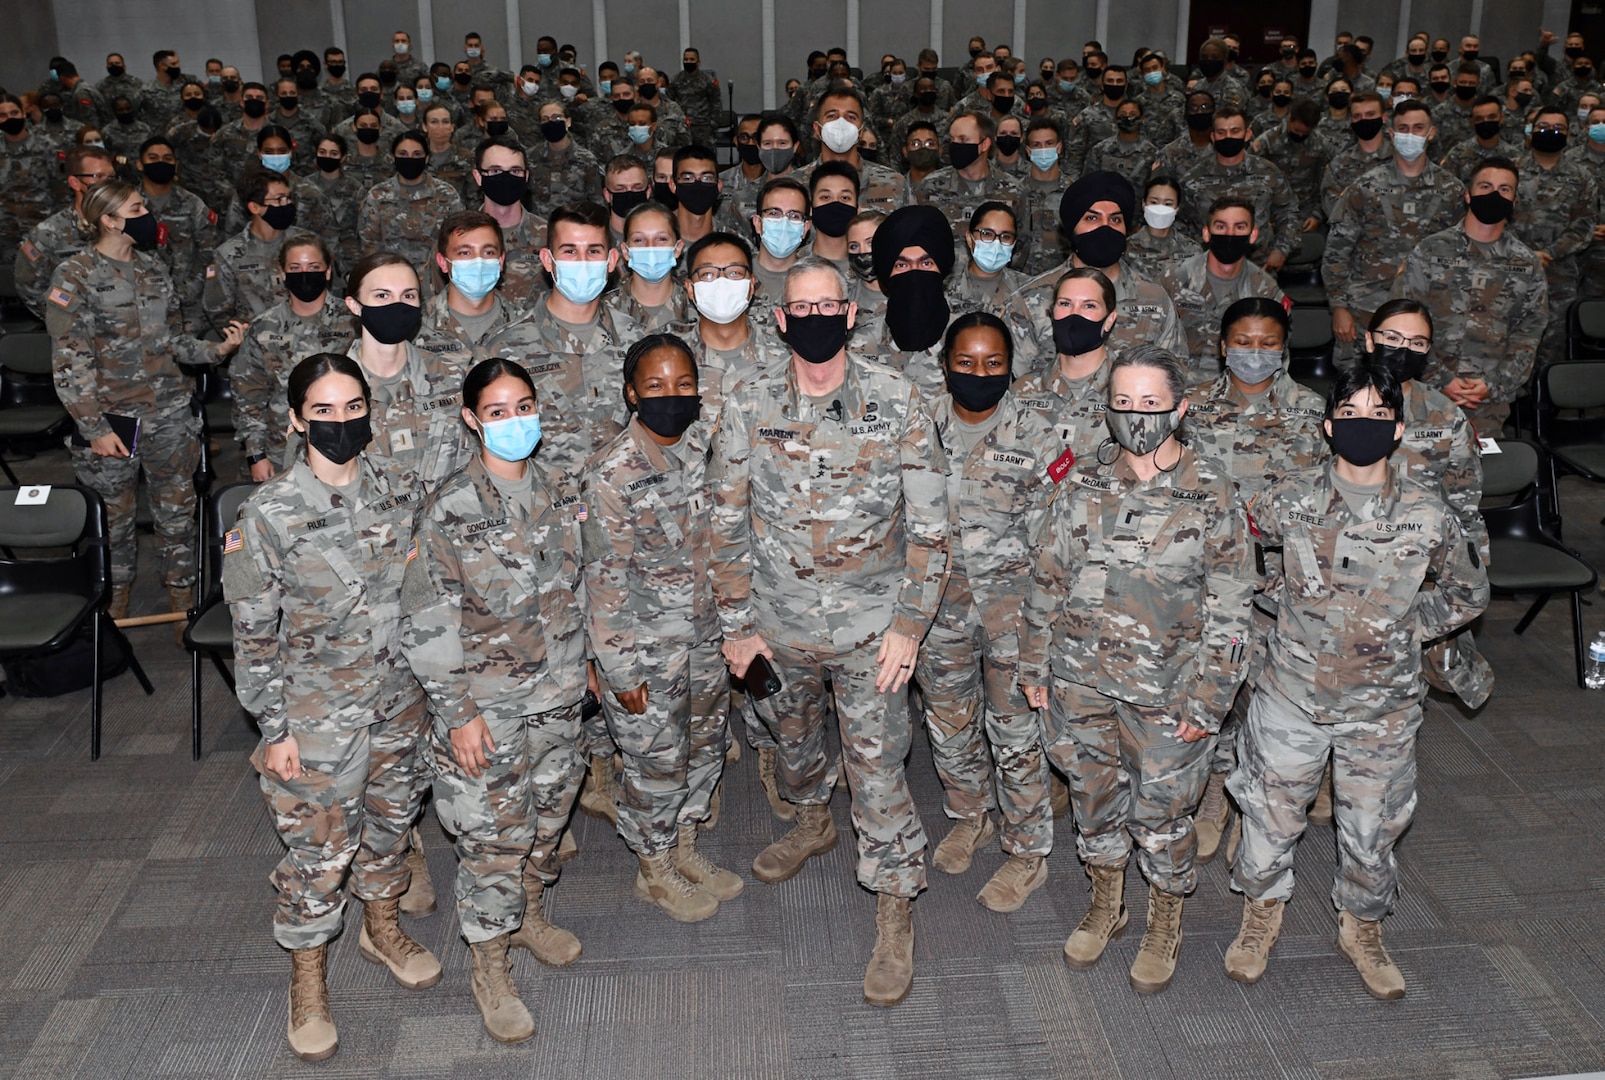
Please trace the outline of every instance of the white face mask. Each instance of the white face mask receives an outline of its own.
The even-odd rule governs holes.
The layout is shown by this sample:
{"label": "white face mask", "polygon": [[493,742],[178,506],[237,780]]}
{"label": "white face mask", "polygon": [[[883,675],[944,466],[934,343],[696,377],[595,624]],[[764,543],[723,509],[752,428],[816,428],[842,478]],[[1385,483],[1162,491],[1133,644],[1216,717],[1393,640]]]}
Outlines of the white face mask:
{"label": "white face mask", "polygon": [[1425,153],[1428,141],[1425,136],[1411,133],[1394,133],[1392,137],[1394,149],[1405,161],[1414,161],[1418,159]]}
{"label": "white face mask", "polygon": [[701,315],[711,322],[722,325],[733,323],[743,316],[750,303],[751,281],[736,281],[721,277],[711,282],[698,281],[693,283],[692,291],[694,304]]}
{"label": "white face mask", "polygon": [[1178,213],[1179,208],[1155,204],[1148,204],[1143,207],[1143,214],[1145,222],[1151,229],[1168,229],[1173,225]]}
{"label": "white face mask", "polygon": [[827,147],[837,154],[849,153],[857,144],[860,133],[859,127],[848,120],[837,118],[821,125],[821,139]]}

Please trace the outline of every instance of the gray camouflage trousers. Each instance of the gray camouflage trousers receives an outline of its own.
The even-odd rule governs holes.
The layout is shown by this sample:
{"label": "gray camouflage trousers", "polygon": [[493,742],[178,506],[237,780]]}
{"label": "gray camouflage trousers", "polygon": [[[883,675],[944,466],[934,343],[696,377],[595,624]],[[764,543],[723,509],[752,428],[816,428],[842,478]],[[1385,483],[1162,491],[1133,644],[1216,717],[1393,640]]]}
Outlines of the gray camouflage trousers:
{"label": "gray camouflage trousers", "polygon": [[1243,815],[1243,841],[1233,871],[1233,886],[1252,898],[1288,900],[1294,887],[1293,856],[1330,754],[1332,769],[1339,866],[1332,894],[1334,906],[1364,920],[1379,920],[1390,911],[1399,883],[1393,848],[1412,820],[1416,801],[1416,735],[1424,715],[1418,704],[1369,722],[1321,724],[1277,694],[1264,688],[1255,693],[1239,742],[1239,763],[1227,783]]}
{"label": "gray camouflage trousers", "polygon": [[724,756],[728,746],[729,674],[717,641],[688,646],[671,642],[652,642],[636,648],[649,696],[644,714],[631,714],[622,707],[609,686],[601,696],[609,732],[622,753],[623,764],[618,802],[618,833],[636,854],[654,855],[677,846],[679,824],[695,824],[708,818],[710,799],[723,774]]}
{"label": "gray camouflage trousers", "polygon": [[[978,819],[998,807],[1002,816],[1001,843],[1013,855],[1047,855],[1052,850],[1053,832],[1047,764],[1041,719],[1030,707],[1018,685],[1018,601],[1008,610],[980,611],[966,578],[957,572],[949,577],[937,615],[918,655],[915,671],[924,699],[926,720],[935,765],[944,790],[944,810],[953,819]],[[988,627],[1007,627],[994,633]]]}
{"label": "gray camouflage trousers", "polygon": [[1091,687],[1054,678],[1047,723],[1048,750],[1053,764],[1067,776],[1077,829],[1078,855],[1091,866],[1125,867],[1135,843],[1140,871],[1152,885],[1172,895],[1185,895],[1196,885],[1194,811],[1202,798],[1214,752],[1214,737],[1187,744],[1178,734],[1175,707],[1139,707],[1105,695]]}
{"label": "gray camouflage trousers", "polygon": [[579,701],[571,705],[526,717],[486,721],[496,749],[486,753],[487,765],[478,778],[470,777],[458,764],[451,748],[449,728],[438,722],[431,726],[434,804],[441,823],[453,837],[458,861],[455,892],[460,933],[470,945],[517,931],[525,910],[524,867],[548,885],[556,882],[560,868],[554,855],[575,801],[585,768],[576,747],[581,733]]}
{"label": "gray camouflage trousers", "polygon": [[827,805],[835,782],[824,729],[833,705],[840,731],[843,763],[851,795],[851,815],[857,842],[857,880],[869,890],[913,899],[927,884],[927,840],[907,783],[904,764],[911,748],[912,728],[906,689],[882,695],[876,689],[878,641],[843,654],[795,649],[772,643],[774,668],[783,688],[754,707],[777,741],[777,787],[787,802]]}
{"label": "gray camouflage trousers", "polygon": [[251,759],[276,828],[288,850],[270,877],[279,895],[274,918],[274,939],[287,950],[308,949],[329,941],[341,931],[348,875],[352,892],[365,901],[400,897],[412,881],[406,862],[409,830],[420,809],[427,767],[420,751],[428,716],[422,699],[395,717],[366,727],[336,732],[295,734],[303,775],[288,782],[265,770],[265,744],[259,744]]}
{"label": "gray camouflage trousers", "polygon": [[164,585],[175,588],[193,585],[195,573],[193,545],[197,501],[193,477],[200,461],[200,420],[187,410],[167,416],[142,421],[134,455],[129,458],[98,457],[90,447],[69,446],[70,455],[78,482],[99,493],[106,507],[113,583],[130,585],[136,574],[136,488],[141,465],[147,482]]}

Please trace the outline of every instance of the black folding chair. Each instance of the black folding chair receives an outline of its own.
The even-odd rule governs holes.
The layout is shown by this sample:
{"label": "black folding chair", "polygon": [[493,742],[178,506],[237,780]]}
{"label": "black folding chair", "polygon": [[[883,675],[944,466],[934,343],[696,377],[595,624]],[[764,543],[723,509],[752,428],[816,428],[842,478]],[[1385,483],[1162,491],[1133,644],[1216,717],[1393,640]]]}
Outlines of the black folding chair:
{"label": "black folding chair", "polygon": [[232,693],[236,680],[223,658],[233,653],[231,612],[223,597],[222,566],[225,535],[234,525],[240,507],[257,487],[252,483],[239,483],[226,486],[204,497],[200,509],[200,531],[197,558],[197,605],[189,613],[189,621],[184,634],[184,644],[192,658],[192,759],[199,760],[202,750],[202,655],[208,656]]}
{"label": "black folding chair", "polygon": [[15,449],[32,452],[64,437],[71,428],[71,419],[57,397],[52,379],[51,357],[52,345],[48,335],[41,333],[10,333],[0,337],[0,472],[13,484],[21,483],[3,456],[5,451]]}
{"label": "black folding chair", "polygon": [[1296,306],[1290,311],[1291,327],[1289,346],[1289,373],[1292,378],[1324,398],[1336,374],[1335,347],[1330,310],[1323,307],[1306,307]]}

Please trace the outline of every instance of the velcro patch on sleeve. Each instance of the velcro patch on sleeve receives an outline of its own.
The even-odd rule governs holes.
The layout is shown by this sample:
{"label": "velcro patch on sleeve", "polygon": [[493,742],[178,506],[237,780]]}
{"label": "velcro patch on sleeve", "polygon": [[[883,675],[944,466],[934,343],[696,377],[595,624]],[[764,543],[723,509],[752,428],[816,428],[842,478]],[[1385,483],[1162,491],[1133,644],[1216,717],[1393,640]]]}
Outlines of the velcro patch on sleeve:
{"label": "velcro patch on sleeve", "polygon": [[228,531],[224,536],[223,550],[224,554],[229,554],[243,549],[243,531],[237,528]]}
{"label": "velcro patch on sleeve", "polygon": [[70,308],[73,304],[75,300],[75,296],[70,292],[59,287],[50,289],[48,296],[49,301],[63,308]]}
{"label": "velcro patch on sleeve", "polygon": [[31,241],[23,240],[20,246],[22,254],[31,262],[37,262],[40,257],[40,253],[38,249]]}
{"label": "velcro patch on sleeve", "polygon": [[1069,474],[1075,463],[1075,457],[1072,449],[1066,449],[1063,454],[1048,466],[1049,475],[1055,483],[1062,482]]}

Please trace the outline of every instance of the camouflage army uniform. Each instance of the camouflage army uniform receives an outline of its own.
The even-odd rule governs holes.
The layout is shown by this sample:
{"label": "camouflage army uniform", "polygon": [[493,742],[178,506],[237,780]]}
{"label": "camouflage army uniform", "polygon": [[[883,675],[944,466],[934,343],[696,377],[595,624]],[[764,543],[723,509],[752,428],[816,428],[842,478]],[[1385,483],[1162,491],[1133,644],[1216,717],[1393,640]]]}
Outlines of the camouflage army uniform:
{"label": "camouflage army uniform", "polygon": [[[982,181],[974,182],[962,176],[951,165],[935,170],[913,188],[913,198],[917,204],[934,206],[941,211],[952,229],[955,237],[961,237],[968,231],[971,218],[976,208],[986,201],[1000,201],[1012,206],[1017,222],[1026,220],[1026,200],[1019,180],[993,166]],[[1016,241],[1014,257],[1017,265],[1023,265],[1030,238],[1021,232]]]}
{"label": "camouflage army uniform", "polygon": [[1246,152],[1241,162],[1232,166],[1221,165],[1215,155],[1205,158],[1181,179],[1181,208],[1177,223],[1198,233],[1206,226],[1209,208],[1218,197],[1230,195],[1249,201],[1254,207],[1254,220],[1260,236],[1249,257],[1263,265],[1275,251],[1289,256],[1299,247],[1301,222],[1296,218],[1297,207],[1287,180],[1281,169],[1268,160]]}
{"label": "camouflage army uniform", "polygon": [[1473,242],[1460,224],[1424,238],[1407,257],[1389,295],[1416,299],[1430,309],[1437,343],[1422,382],[1440,389],[1459,376],[1486,380],[1491,397],[1469,415],[1478,435],[1498,436],[1512,400],[1521,395],[1534,368],[1536,351],[1548,317],[1548,292],[1543,270],[1535,254],[1508,229],[1489,246]]}
{"label": "camouflage army uniform", "polygon": [[635,325],[641,335],[675,331],[699,317],[685,287],[677,282],[673,286],[668,301],[657,307],[647,307],[628,288],[629,277],[624,275],[616,288],[604,294],[604,304]]}
{"label": "camouflage army uniform", "polygon": [[687,325],[681,336],[691,348],[699,373],[699,388],[702,398],[701,420],[716,429],[726,398],[736,385],[768,369],[790,361],[790,349],[772,332],[749,320],[750,333],[742,345],[732,350],[716,350],[709,347],[700,335],[701,324],[699,319]]}
{"label": "camouflage army uniform", "polygon": [[183,85],[188,82],[200,82],[205,85],[204,80],[199,80],[190,74],[184,73],[165,86],[156,78],[146,84],[139,107],[140,119],[154,132],[165,132],[174,119],[185,114],[182,107],[181,94]]}
{"label": "camouflage army uniform", "polygon": [[946,379],[941,360],[942,340],[925,349],[914,351],[901,349],[884,320],[884,314],[856,322],[848,344],[854,354],[862,356],[894,371],[913,384],[923,402],[933,402],[946,392]]}
{"label": "camouflage army uniform", "polygon": [[1214,740],[1182,741],[1176,732],[1179,721],[1216,733],[1242,678],[1254,576],[1246,514],[1221,467],[1183,446],[1177,467],[1142,483],[1124,461],[1077,468],[1055,500],[1021,622],[1020,685],[1051,687],[1046,739],[1052,763],[1069,777],[1080,858],[1095,867],[1125,867],[1135,842],[1139,867],[1152,886],[1176,896],[1190,892],[1195,882],[1193,813],[1206,784]]}
{"label": "camouflage army uniform", "polygon": [[1190,134],[1184,131],[1181,135],[1162,147],[1156,159],[1154,172],[1180,178],[1207,160],[1212,160],[1214,155],[1212,144],[1207,143],[1202,147],[1196,147],[1191,143]]}
{"label": "camouflage army uniform", "polygon": [[1027,276],[1006,266],[995,277],[988,279],[977,276],[973,271],[974,261],[966,261],[952,270],[945,281],[945,295],[950,309],[954,316],[973,311],[983,311],[1002,317],[1007,312],[1014,293],[1028,280]]}
{"label": "camouflage army uniform", "polygon": [[271,122],[283,127],[291,133],[292,141],[293,168],[301,175],[306,175],[315,170],[314,159],[318,142],[327,132],[325,125],[320,122],[309,107],[304,104],[298,108],[294,117],[287,116],[278,108],[271,109]]}
{"label": "camouflage army uniform", "polygon": [[1089,169],[1086,163],[1093,147],[1106,140],[1117,136],[1116,107],[1101,99],[1092,103],[1072,118],[1070,135],[1065,144],[1065,156],[1068,161],[1068,170],[1074,175],[1084,175]]}
{"label": "camouflage army uniform", "polygon": [[566,151],[556,151],[542,138],[527,150],[527,165],[529,172],[530,203],[537,214],[547,218],[559,206],[581,201],[602,202],[603,168],[592,153],[571,139],[571,145]]}
{"label": "camouflage army uniform", "polygon": [[517,225],[511,229],[503,229],[504,263],[500,288],[505,298],[520,306],[532,307],[546,289],[546,273],[539,259],[539,252],[547,243],[547,220],[526,210]]}
{"label": "camouflage army uniform", "polygon": [[142,101],[146,88],[145,81],[137,77],[126,73],[120,76],[107,76],[96,83],[95,88],[108,106],[116,97],[125,97],[137,110]]}
{"label": "camouflage army uniform", "polygon": [[1092,146],[1086,156],[1083,169],[1084,173],[1101,170],[1116,172],[1131,181],[1135,190],[1140,193],[1158,155],[1158,146],[1144,136],[1129,142],[1121,139],[1118,134],[1100,141]]}
{"label": "camouflage army uniform", "polygon": [[45,297],[56,268],[67,259],[88,249],[91,245],[87,237],[79,231],[77,210],[70,206],[45,219],[33,228],[18,246],[14,264],[14,277],[18,296],[35,316],[43,319],[45,312]]}
{"label": "camouflage army uniform", "polygon": [[420,273],[421,291],[429,292],[434,275],[427,271],[432,265],[439,226],[446,217],[464,206],[458,193],[442,180],[426,175],[416,184],[403,184],[397,175],[374,187],[364,199],[358,215],[358,232],[365,255],[380,250],[394,251],[404,255]]}
{"label": "camouflage army uniform", "polygon": [[18,143],[0,137],[0,250],[15,250],[30,231],[58,209],[55,187],[59,173],[59,164],[54,152],[47,144],[30,134]]}
{"label": "camouflage army uniform", "polygon": [[[1595,241],[1579,254],[1579,298],[1597,298],[1605,295],[1605,243]],[[1605,154],[1593,152],[1592,143],[1582,142],[1565,151],[1567,158],[1592,176],[1597,198],[1596,217],[1597,223],[1605,223]]]}
{"label": "camouflage army uniform", "polygon": [[1201,252],[1180,262],[1170,262],[1157,281],[1172,298],[1187,338],[1190,382],[1194,385],[1212,383],[1222,372],[1219,343],[1221,317],[1234,302],[1249,297],[1263,297],[1291,307],[1274,278],[1249,259],[1242,260],[1237,276],[1230,279],[1218,278],[1210,272],[1208,252]]}
{"label": "camouflage army uniform", "polygon": [[1023,236],[1029,236],[1029,243],[1023,272],[1032,277],[1060,267],[1070,255],[1060,231],[1059,205],[1072,179],[1062,169],[1058,180],[1038,181],[1027,175],[1019,180],[1025,203],[1025,217],[1020,221],[1018,232]]}
{"label": "camouflage army uniform", "polygon": [[312,318],[301,318],[291,311],[288,299],[253,317],[239,351],[229,370],[233,394],[233,424],[247,456],[266,455],[277,473],[287,467],[290,422],[287,389],[289,374],[301,359],[319,353],[345,353],[355,334],[355,321],[342,301],[326,292],[321,310]]}
{"label": "camouflage army uniform", "polygon": [[889,82],[873,91],[867,103],[868,113],[867,121],[872,125],[882,148],[900,147],[902,143],[893,143],[894,125],[913,107],[912,96],[913,80],[906,80],[902,85],[894,85]]}
{"label": "camouflage army uniform", "polygon": [[133,581],[136,567],[135,507],[137,482],[142,466],[149,490],[162,574],[169,588],[188,588],[194,580],[193,531],[196,503],[193,475],[199,463],[199,420],[191,410],[194,383],[177,365],[212,366],[222,361],[216,344],[183,335],[177,295],[157,254],[134,251],[131,261],[122,264],[90,248],[66,260],[55,271],[45,300],[45,324],[53,342],[52,364],[56,392],[84,441],[113,433],[105,414],[137,418],[140,425],[132,457],[100,457],[87,445],[69,447],[77,481],[97,491],[106,504],[113,581],[121,586]]}
{"label": "camouflage army uniform", "polygon": [[[524,864],[547,885],[558,880],[556,849],[580,786],[583,771],[576,749],[586,677],[579,528],[586,510],[571,482],[526,464],[527,490],[511,495],[475,454],[464,469],[448,478],[425,503],[417,525],[417,557],[408,560],[401,596],[407,661],[430,699],[435,809],[454,840],[459,862],[455,886],[459,930],[469,943],[485,942],[518,929],[525,912]],[[477,717],[483,718],[495,745],[480,776],[472,778],[456,761],[449,735]]]}
{"label": "camouflage army uniform", "polygon": [[131,182],[137,182],[138,175],[132,164],[137,160],[139,147],[156,133],[155,129],[137,118],[126,124],[116,119],[101,130],[107,148],[117,159],[120,175]]}
{"label": "camouflage army uniform", "polygon": [[443,289],[423,304],[423,324],[431,332],[420,341],[442,337],[452,339],[465,355],[463,359],[454,361],[460,366],[464,375],[475,365],[491,356],[491,344],[498,334],[523,317],[526,312],[522,306],[497,293],[492,311],[493,317],[484,332],[476,339],[470,339],[457,313],[452,310],[449,303],[449,290]]}
{"label": "camouflage army uniform", "polygon": [[320,172],[308,178],[321,194],[325,208],[325,224],[324,239],[335,255],[335,261],[341,271],[348,271],[361,257],[361,242],[357,232],[358,213],[366,191],[355,177],[348,172],[333,180]]}
{"label": "camouflage army uniform", "polygon": [[1043,523],[1055,482],[1050,467],[1068,468],[1070,458],[1043,413],[1021,407],[1011,393],[1005,395],[979,438],[960,433],[950,396],[938,397],[930,411],[949,463],[950,571],[932,627],[918,655],[914,672],[925,700],[928,731],[948,817],[958,820],[981,818],[997,807],[1001,811],[1003,848],[1014,856],[1046,856],[1052,848],[1053,830],[1041,723],[1025,699],[1016,675],[1019,647],[1019,614],[1031,581],[1032,541]]}
{"label": "camouflage army uniform", "polygon": [[[313,179],[288,171],[279,177],[287,184],[296,207],[296,216],[292,229],[305,230],[323,235],[329,230],[329,217],[322,187]],[[231,193],[229,205],[222,215],[220,230],[224,236],[235,236],[250,223],[251,217],[245,204],[236,193]]]}
{"label": "camouflage army uniform", "polygon": [[[583,529],[590,640],[604,685],[601,697],[609,731],[623,755],[617,826],[627,845],[638,855],[656,855],[676,846],[679,825],[694,825],[708,818],[710,799],[721,778],[728,741],[729,682],[709,576],[711,494],[706,480],[708,426],[695,423],[674,447],[659,446],[635,419],[586,465],[583,495],[590,512]],[[645,713],[631,714],[614,696],[644,686],[648,692]]]}
{"label": "camouflage army uniform", "polygon": [[[385,473],[391,484],[429,494],[466,465],[475,448],[461,417],[461,385],[472,360],[466,349],[448,335],[422,331],[414,341],[406,343],[407,357],[398,376],[385,380],[367,372],[373,395],[369,413],[372,437],[366,453],[373,466]],[[358,336],[346,353],[360,364],[362,341]]]}
{"label": "camouflage army uniform", "polygon": [[1366,153],[1357,142],[1353,141],[1329,161],[1322,176],[1322,217],[1331,222],[1337,205],[1354,182],[1374,169],[1393,163],[1394,155],[1390,140],[1384,137],[1375,152]]}
{"label": "camouflage army uniform", "polygon": [[1404,408],[1401,416],[1406,431],[1391,460],[1398,471],[1415,481],[1437,490],[1459,517],[1463,533],[1478,542],[1485,557],[1487,544],[1486,527],[1479,509],[1482,492],[1481,451],[1465,412],[1442,393],[1413,379],[1402,382]]}
{"label": "camouflage army uniform", "polygon": [[[1146,343],[1156,344],[1177,356],[1187,356],[1186,337],[1172,300],[1163,288],[1138,273],[1126,260],[1121,259],[1119,277],[1114,280],[1118,317],[1108,341],[1110,349],[1127,348]],[[1053,339],[1051,313],[1058,281],[1073,265],[1072,259],[1028,281],[1015,295],[1006,318],[1014,332],[1017,363],[1032,367],[1046,364],[1058,355]]]}
{"label": "camouflage army uniform", "polygon": [[1108,361],[1089,376],[1075,380],[1066,378],[1056,357],[1047,362],[1039,371],[1021,376],[1013,384],[1011,391],[1022,410],[1037,412],[1050,424],[1056,445],[1072,451],[1072,464],[1078,460],[1090,463],[1095,460],[1102,445],[1109,440],[1107,420]]}
{"label": "camouflage army uniform", "polygon": [[[879,210],[888,214],[900,207],[914,202],[909,193],[906,177],[891,169],[863,158],[859,166],[860,186],[858,205],[860,210]],[[798,168],[792,175],[807,188],[816,163]]]}
{"label": "camouflage army uniform", "polygon": [[1509,140],[1503,130],[1494,148],[1486,148],[1474,139],[1462,141],[1442,156],[1440,167],[1453,175],[1465,185],[1469,185],[1478,163],[1485,158],[1497,156],[1516,161],[1527,151],[1523,141]]}
{"label": "camouflage army uniform", "polygon": [[[270,122],[265,116],[260,125],[253,129],[246,128],[243,119],[225,123],[212,137],[211,148],[218,161],[220,170],[226,181],[232,186],[234,179],[258,156],[257,137],[262,127]],[[353,136],[347,138],[354,142]]]}
{"label": "camouflage army uniform", "polygon": [[1144,90],[1132,95],[1132,99],[1138,102],[1143,108],[1141,129],[1142,137],[1156,147],[1164,147],[1178,137],[1185,135],[1187,129],[1184,118],[1185,112],[1185,93],[1177,93],[1167,84],[1163,93],[1157,94]]}
{"label": "camouflage army uniform", "polygon": [[167,267],[179,298],[186,332],[199,335],[208,328],[202,302],[206,268],[210,265],[218,240],[217,229],[218,216],[195,194],[176,184],[168,195],[159,199],[147,193],[143,194],[146,204],[165,230],[158,251]]}
{"label": "camouflage army uniform", "polygon": [[689,123],[692,142],[712,148],[715,129],[725,109],[717,78],[700,69],[693,72],[680,71],[667,82],[666,92],[683,111]]}
{"label": "camouflage army uniform", "polygon": [[901,168],[906,168],[906,158],[903,151],[910,128],[920,122],[931,124],[935,129],[938,142],[944,146],[941,156],[946,157],[945,145],[947,141],[951,120],[951,115],[934,109],[928,114],[916,107],[905,111],[894,120],[889,141],[882,141],[883,157],[890,163],[895,163]]}
{"label": "camouflage army uniform", "polygon": [[211,137],[205,134],[194,120],[187,120],[176,125],[170,136],[178,166],[178,176],[183,186],[202,198],[210,208],[221,214],[233,199],[232,177],[225,175],[218,155],[214,150]]}
{"label": "camouflage army uniform", "polygon": [[1332,895],[1335,906],[1365,920],[1379,920],[1391,909],[1399,881],[1392,848],[1411,821],[1415,805],[1415,736],[1422,719],[1421,645],[1474,619],[1489,603],[1485,566],[1461,532],[1458,517],[1433,489],[1390,473],[1384,486],[1355,510],[1333,481],[1330,466],[1318,466],[1280,481],[1256,506],[1255,519],[1264,545],[1282,545],[1284,570],[1271,591],[1280,613],[1269,640],[1269,656],[1242,733],[1239,765],[1227,783],[1244,815],[1243,841],[1233,872],[1234,887],[1255,899],[1288,899],[1293,892],[1292,856],[1330,752],[1340,867]]}
{"label": "camouflage army uniform", "polygon": [[839,422],[798,389],[792,365],[766,371],[735,388],[725,404],[714,449],[712,578],[725,640],[761,636],[771,649],[783,687],[756,707],[779,741],[777,785],[783,797],[794,803],[826,804],[834,781],[825,747],[827,688],[838,720],[858,842],[858,881],[873,891],[911,898],[926,885],[926,839],[903,772],[912,736],[906,693],[876,693],[876,652],[887,631],[922,640],[938,607],[947,563],[948,523],[944,457],[917,390],[893,371],[848,354],[845,382],[832,394],[843,406]]}
{"label": "camouflage army uniform", "polygon": [[279,254],[286,240],[298,234],[296,229],[285,230],[272,240],[262,240],[248,227],[215,248],[213,260],[204,270],[203,305],[214,325],[220,327],[235,319],[247,321],[284,300],[285,293],[278,269]]}
{"label": "camouflage army uniform", "polygon": [[1565,358],[1566,349],[1566,323],[1569,306],[1578,297],[1580,256],[1593,242],[1594,227],[1602,223],[1598,215],[1599,192],[1593,173],[1563,154],[1553,169],[1543,169],[1529,154],[1514,160],[1521,175],[1514,215],[1508,227],[1528,247],[1554,256],[1545,273],[1548,289],[1549,312],[1544,334],[1539,346],[1539,363],[1548,364]]}
{"label": "camouflage army uniform", "polygon": [[1471,118],[1471,108],[1469,104],[1463,106],[1452,96],[1449,101],[1432,107],[1433,122],[1437,132],[1435,141],[1438,154],[1443,154],[1452,150],[1459,144],[1474,138],[1474,129]]}
{"label": "camouflage army uniform", "polygon": [[1235,73],[1224,71],[1212,79],[1199,78],[1188,93],[1205,92],[1211,94],[1217,108],[1226,105],[1231,105],[1241,108],[1246,105],[1250,92],[1242,80],[1235,77]]}
{"label": "camouflage army uniform", "polygon": [[1145,277],[1157,282],[1166,267],[1185,260],[1200,253],[1202,249],[1195,235],[1173,225],[1165,237],[1157,237],[1145,226],[1129,236],[1124,261]]}
{"label": "camouflage army uniform", "polygon": [[[419,811],[428,765],[420,751],[426,720],[421,689],[403,660],[399,595],[421,492],[392,486],[364,459],[354,494],[323,485],[304,461],[262,485],[243,506],[238,525],[225,538],[223,586],[232,611],[237,697],[260,727],[263,741],[251,757],[274,824],[288,850],[270,878],[279,893],[273,936],[286,949],[307,949],[327,942],[340,932],[349,873],[352,892],[365,901],[399,898],[412,882],[406,860],[408,829]],[[303,771],[296,780],[285,781],[265,769],[265,744],[294,736]]]}
{"label": "camouflage army uniform", "polygon": [[[1450,172],[1429,163],[1418,178],[1405,177],[1391,160],[1364,173],[1350,184],[1334,206],[1321,270],[1333,307],[1348,308],[1359,328],[1365,328],[1374,312],[1383,304],[1403,261],[1422,239],[1453,226],[1465,213],[1464,186]],[[1357,332],[1355,352],[1363,347],[1363,339]]]}

